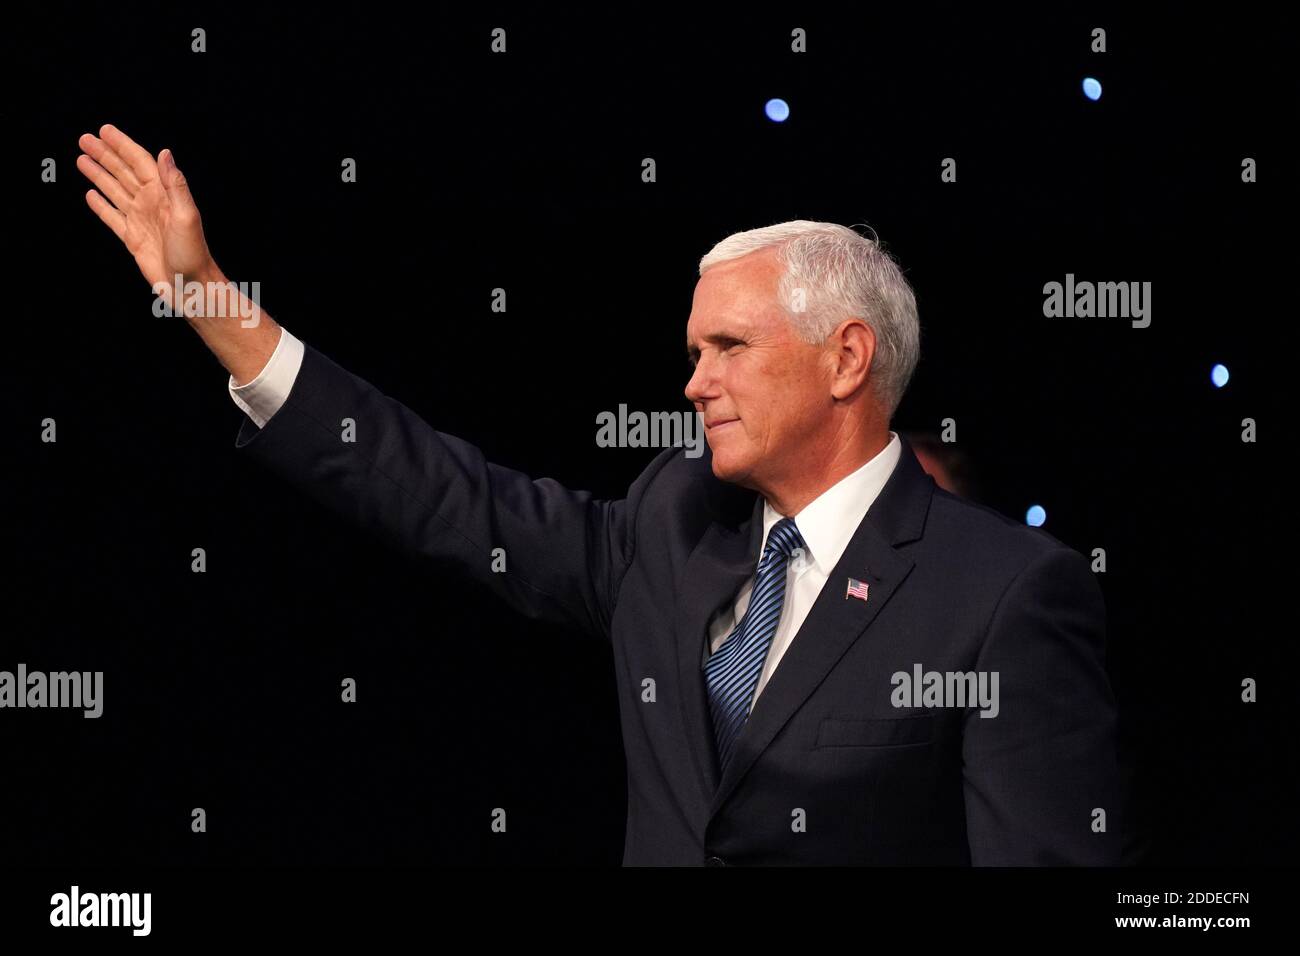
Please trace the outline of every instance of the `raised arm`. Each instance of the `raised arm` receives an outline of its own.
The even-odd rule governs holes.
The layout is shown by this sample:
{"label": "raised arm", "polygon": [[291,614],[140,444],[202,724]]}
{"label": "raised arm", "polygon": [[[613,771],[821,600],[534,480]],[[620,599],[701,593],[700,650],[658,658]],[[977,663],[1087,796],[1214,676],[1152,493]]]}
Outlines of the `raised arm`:
{"label": "raised arm", "polygon": [[[633,485],[626,499],[604,500],[486,462],[475,445],[434,429],[414,412],[309,346],[305,346],[297,373],[284,376],[289,393],[263,423],[245,418],[235,446],[350,522],[376,534],[406,552],[477,579],[522,614],[608,636],[617,590],[634,551],[636,515],[646,489],[674,451],[664,451]],[[105,125],[98,136],[83,134],[78,167],[100,189],[87,192],[87,204],[127,247],[147,280],[176,308],[170,289],[176,280],[227,284],[207,247],[197,206],[167,149],[156,159],[114,126]],[[251,304],[232,287],[223,317],[183,313],[239,386],[256,380],[281,340],[281,328],[257,309],[258,322],[248,323],[240,318]]]}
{"label": "raised arm", "polygon": [[601,500],[584,491],[572,491],[550,478],[537,479],[489,462],[475,445],[432,428],[416,413],[307,344],[298,375],[284,404],[262,428],[245,418],[235,446],[349,522],[372,531],[402,551],[478,580],[521,614],[608,637],[617,591],[635,550],[637,515],[653,478],[679,449],[665,449],[635,482],[624,500]]}

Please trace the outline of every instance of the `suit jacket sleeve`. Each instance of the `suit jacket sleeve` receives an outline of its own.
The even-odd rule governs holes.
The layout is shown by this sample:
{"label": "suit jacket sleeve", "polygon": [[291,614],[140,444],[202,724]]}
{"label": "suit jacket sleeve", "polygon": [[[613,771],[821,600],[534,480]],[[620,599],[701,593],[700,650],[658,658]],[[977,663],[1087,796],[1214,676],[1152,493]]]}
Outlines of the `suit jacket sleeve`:
{"label": "suit jacket sleeve", "polygon": [[[1121,862],[1122,784],[1118,768],[1116,708],[1104,666],[1105,610],[1101,590],[1084,557],[1071,549],[1055,548],[1036,557],[1009,585],[994,612],[975,669],[999,674],[999,713],[994,718],[969,710],[964,719],[963,756],[967,830],[973,865],[1116,865]],[[1095,830],[1094,810],[1105,810],[1106,833]]]}
{"label": "suit jacket sleeve", "polygon": [[[284,404],[261,429],[245,417],[235,446],[340,516],[402,550],[478,580],[523,615],[608,636],[616,593],[635,547],[635,515],[644,490],[673,450],[665,450],[634,484],[626,500],[595,500],[589,492],[569,490],[550,478],[537,479],[488,462],[473,444],[433,429],[415,413],[308,345],[297,377]],[[492,571],[496,548],[504,549],[505,572]],[[343,441],[346,418],[352,420],[353,441]]]}

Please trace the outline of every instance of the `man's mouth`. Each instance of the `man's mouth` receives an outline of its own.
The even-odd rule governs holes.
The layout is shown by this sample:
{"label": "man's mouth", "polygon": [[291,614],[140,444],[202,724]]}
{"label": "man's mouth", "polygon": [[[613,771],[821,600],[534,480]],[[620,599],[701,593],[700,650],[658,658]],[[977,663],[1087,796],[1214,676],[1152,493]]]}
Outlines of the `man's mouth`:
{"label": "man's mouth", "polygon": [[706,421],[705,424],[707,430],[711,431],[724,426],[738,422],[739,418],[731,418],[727,419],[718,419],[711,422]]}

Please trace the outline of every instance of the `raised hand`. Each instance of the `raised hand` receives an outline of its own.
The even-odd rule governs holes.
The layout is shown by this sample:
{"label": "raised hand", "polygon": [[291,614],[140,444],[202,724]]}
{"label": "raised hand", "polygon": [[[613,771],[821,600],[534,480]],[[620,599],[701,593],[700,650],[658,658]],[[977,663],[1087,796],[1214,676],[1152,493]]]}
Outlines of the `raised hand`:
{"label": "raised hand", "polygon": [[157,159],[113,125],[103,125],[99,137],[83,133],[78,142],[84,153],[77,159],[77,167],[97,188],[86,192],[87,204],[124,244],[151,285],[162,283],[170,287],[177,272],[186,280],[206,281],[219,273],[205,242],[200,214],[184,177],[176,166],[170,150],[164,148]]}
{"label": "raised hand", "polygon": [[[83,133],[78,142],[85,155],[78,156],[77,167],[97,188],[86,192],[86,203],[123,243],[152,287],[174,313],[183,315],[239,385],[250,381],[263,369],[280,340],[281,328],[224,276],[208,250],[198,209],[184,179],[169,150],[165,149],[156,158],[114,126],[104,124],[98,137]],[[176,275],[180,275],[185,298],[183,309],[175,300]],[[192,282],[204,293],[195,305],[189,290]]]}

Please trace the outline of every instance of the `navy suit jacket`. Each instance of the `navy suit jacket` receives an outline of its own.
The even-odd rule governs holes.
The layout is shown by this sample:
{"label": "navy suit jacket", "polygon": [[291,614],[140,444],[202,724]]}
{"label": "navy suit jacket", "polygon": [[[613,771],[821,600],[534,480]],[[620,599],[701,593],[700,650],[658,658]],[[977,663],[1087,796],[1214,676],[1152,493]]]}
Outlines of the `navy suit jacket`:
{"label": "navy suit jacket", "polygon": [[[599,635],[612,642],[627,767],[626,865],[817,864],[1119,864],[1123,790],[1116,755],[1116,709],[1104,666],[1105,611],[1102,594],[1086,559],[1049,535],[939,490],[907,446],[752,710],[724,774],[718,770],[702,666],[709,623],[755,571],[762,535],[762,497],[714,477],[709,454],[689,459],[679,447],[658,453],[621,500],[605,500],[487,462],[475,445],[435,430],[409,409],[309,346],[287,402],[261,430],[245,418],[235,446],[346,519],[412,554],[456,569],[481,583],[522,614]],[[999,714],[981,718],[978,707],[894,707],[892,674],[924,671],[999,672]],[[868,582],[868,600],[845,597],[849,577]],[[508,570],[494,574],[492,553],[504,548]],[[342,441],[345,418],[354,421],[354,441]]]}

